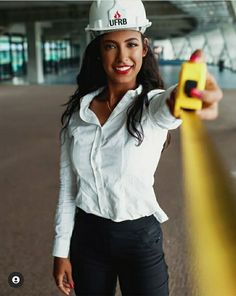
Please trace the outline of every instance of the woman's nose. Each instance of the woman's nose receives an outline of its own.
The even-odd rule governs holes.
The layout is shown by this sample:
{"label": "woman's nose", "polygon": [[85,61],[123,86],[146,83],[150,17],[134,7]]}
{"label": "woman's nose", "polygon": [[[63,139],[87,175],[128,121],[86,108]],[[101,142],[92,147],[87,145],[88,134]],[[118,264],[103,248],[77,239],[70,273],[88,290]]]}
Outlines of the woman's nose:
{"label": "woman's nose", "polygon": [[128,53],[126,49],[124,48],[120,48],[117,54],[117,60],[119,63],[124,62],[128,60]]}

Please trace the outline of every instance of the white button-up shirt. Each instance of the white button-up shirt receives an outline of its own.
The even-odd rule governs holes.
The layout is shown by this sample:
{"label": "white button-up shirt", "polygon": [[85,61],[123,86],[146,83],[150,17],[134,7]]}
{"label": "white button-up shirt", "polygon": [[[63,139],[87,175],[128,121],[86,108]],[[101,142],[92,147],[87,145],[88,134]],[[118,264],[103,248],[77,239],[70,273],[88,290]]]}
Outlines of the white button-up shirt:
{"label": "white button-up shirt", "polygon": [[64,133],[65,141],[61,146],[60,171],[60,187],[59,198],[55,218],[55,236],[53,252],[53,256],[67,258],[69,254],[70,241],[74,224],[75,209],[78,207],[89,213],[116,221],[132,220],[153,214],[160,223],[165,222],[168,218],[157,202],[153,187],[154,181],[154,175],[167,134],[168,130],[176,128],[180,125],[181,121],[170,114],[165,100],[169,97],[173,87],[166,91],[160,90],[153,90],[148,93],[150,104],[148,108],[144,108],[142,119],[142,125],[144,133],[144,139],[141,145],[137,146],[137,140],[129,134],[126,126],[127,118],[127,110],[137,95],[141,93],[142,85],[135,90],[128,90],[102,127],[98,119],[89,106],[94,97],[98,95],[104,88],[100,88],[96,91],[85,96],[81,100],[80,110],[72,115],[68,128],[68,133]]}

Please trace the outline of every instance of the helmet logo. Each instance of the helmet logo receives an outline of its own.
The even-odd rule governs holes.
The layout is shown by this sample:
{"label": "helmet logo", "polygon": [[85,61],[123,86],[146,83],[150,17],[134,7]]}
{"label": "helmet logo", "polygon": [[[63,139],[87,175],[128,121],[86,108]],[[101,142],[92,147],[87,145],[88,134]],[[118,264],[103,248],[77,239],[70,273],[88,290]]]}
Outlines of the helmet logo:
{"label": "helmet logo", "polygon": [[109,12],[109,26],[111,27],[115,27],[124,26],[128,24],[128,21],[126,17],[126,11],[116,3],[116,4]]}
{"label": "helmet logo", "polygon": [[114,19],[118,19],[121,18],[121,14],[117,11],[114,16]]}

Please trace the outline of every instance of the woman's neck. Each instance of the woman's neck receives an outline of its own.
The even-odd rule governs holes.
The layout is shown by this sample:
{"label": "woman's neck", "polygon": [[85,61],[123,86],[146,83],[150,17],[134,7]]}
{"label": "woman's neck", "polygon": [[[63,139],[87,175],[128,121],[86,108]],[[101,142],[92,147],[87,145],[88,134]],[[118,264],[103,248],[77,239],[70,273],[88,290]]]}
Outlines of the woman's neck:
{"label": "woman's neck", "polygon": [[115,105],[120,101],[127,91],[132,89],[136,89],[137,87],[136,83],[132,84],[133,85],[129,84],[130,85],[122,84],[118,84],[116,85],[112,84],[108,84],[107,89],[106,87],[104,95],[106,96],[106,100],[108,100],[110,105],[111,106]]}

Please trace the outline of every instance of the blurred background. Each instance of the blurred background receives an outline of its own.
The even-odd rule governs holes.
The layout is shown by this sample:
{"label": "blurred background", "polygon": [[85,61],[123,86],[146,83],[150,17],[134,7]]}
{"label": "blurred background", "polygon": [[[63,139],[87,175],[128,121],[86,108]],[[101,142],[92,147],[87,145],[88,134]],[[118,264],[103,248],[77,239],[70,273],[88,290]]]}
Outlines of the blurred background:
{"label": "blurred background", "polygon": [[[55,286],[52,276],[52,246],[54,231],[54,217],[59,187],[59,145],[60,117],[64,109],[61,105],[66,102],[76,89],[76,77],[79,71],[84,51],[91,38],[84,30],[88,23],[88,12],[91,1],[0,1],[0,133],[1,137],[0,154],[0,180],[1,196],[0,219],[0,288],[2,296],[51,296],[61,295]],[[189,58],[193,51],[200,48],[204,51],[209,70],[215,77],[224,92],[224,99],[220,104],[220,114],[217,120],[205,124],[235,186],[236,174],[235,102],[236,70],[236,1],[202,1],[143,1],[152,27],[146,31],[166,86],[177,83],[181,63]],[[155,177],[155,189],[159,203],[171,219],[162,225],[165,236],[164,246],[170,275],[170,296],[198,296],[198,290],[191,276],[195,271],[191,261],[191,254],[186,241],[186,230],[192,227],[185,223],[185,208],[183,196],[181,154],[179,131],[174,131],[170,147],[164,152]],[[20,272],[24,277],[24,284],[18,288],[11,288],[8,283],[8,275],[13,272]],[[121,294],[117,285],[117,296]]]}
{"label": "blurred background", "polygon": [[[0,1],[0,82],[12,82],[17,84],[28,83],[35,83],[58,84],[74,83],[83,54],[84,50],[90,39],[89,35],[85,33],[84,29],[88,22],[88,12],[91,1]],[[236,1],[184,1],[144,1],[148,17],[152,22],[152,27],[147,30],[146,34],[150,38],[152,47],[161,66],[167,85],[176,80],[176,70],[181,61],[188,59],[192,51],[197,48],[203,48],[210,67],[225,88],[231,88],[234,84],[217,72],[236,71],[236,53],[235,48],[236,44],[235,21]]]}

